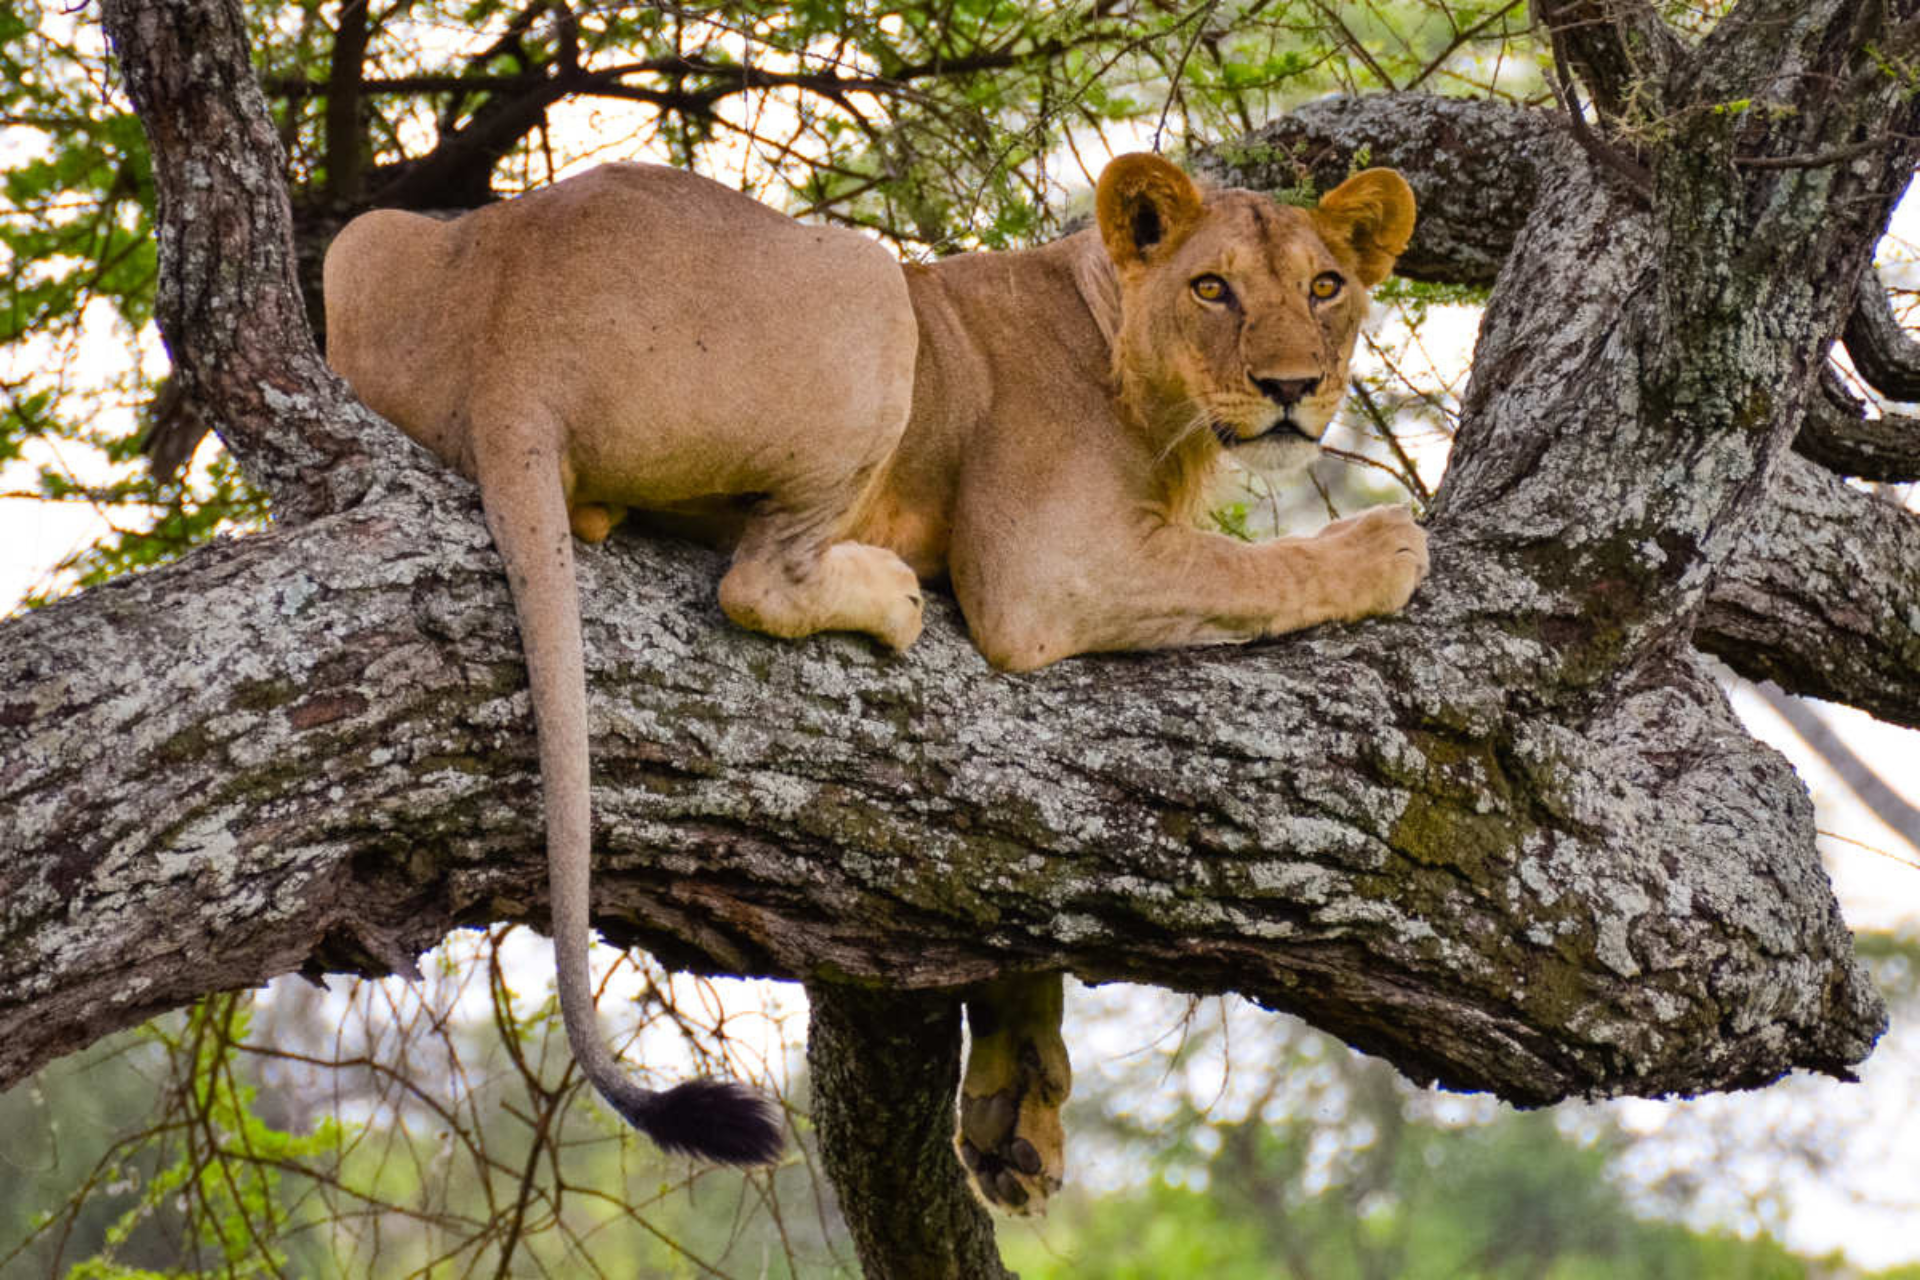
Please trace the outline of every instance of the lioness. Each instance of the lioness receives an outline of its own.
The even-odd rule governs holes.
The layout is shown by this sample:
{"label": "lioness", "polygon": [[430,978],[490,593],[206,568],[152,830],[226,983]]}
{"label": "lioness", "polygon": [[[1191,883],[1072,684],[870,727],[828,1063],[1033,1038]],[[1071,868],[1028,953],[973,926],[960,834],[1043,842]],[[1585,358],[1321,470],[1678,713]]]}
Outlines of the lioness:
{"label": "lioness", "polygon": [[[849,628],[904,650],[921,631],[920,583],[949,579],[979,650],[999,669],[1025,672],[1082,652],[1238,641],[1400,609],[1427,571],[1424,536],[1404,508],[1377,507],[1307,537],[1248,544],[1199,530],[1195,517],[1223,456],[1272,472],[1311,456],[1342,395],[1369,288],[1385,277],[1412,234],[1414,198],[1395,172],[1360,172],[1304,211],[1243,190],[1202,191],[1163,158],[1129,154],[1108,165],[1096,189],[1096,228],[1031,251],[971,254],[907,268],[852,231],[799,224],[711,181],[667,168],[617,163],[446,223],[392,210],[368,213],[343,230],[324,264],[330,362],[371,406],[478,484],[489,527],[508,569],[529,670],[546,804],[554,947],[567,1036],[587,1076],[618,1111],[665,1149],[748,1164],[776,1157],[781,1133],[767,1105],[736,1084],[700,1080],[660,1093],[639,1088],[621,1072],[595,1028],[587,960],[589,835],[586,700],[571,538],[599,542],[630,509],[733,548],[719,603],[738,625],[786,637]],[[1060,977],[1011,976],[974,995],[957,1146],[984,1197],[1029,1212],[1060,1184],[1068,1059],[1059,1035]]]}

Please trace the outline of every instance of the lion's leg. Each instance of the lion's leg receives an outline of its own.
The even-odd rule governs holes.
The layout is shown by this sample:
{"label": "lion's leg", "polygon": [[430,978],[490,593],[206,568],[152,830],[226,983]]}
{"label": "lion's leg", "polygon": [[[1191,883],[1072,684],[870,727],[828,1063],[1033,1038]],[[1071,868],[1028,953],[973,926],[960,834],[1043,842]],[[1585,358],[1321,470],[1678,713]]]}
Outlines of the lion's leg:
{"label": "lion's leg", "polygon": [[922,624],[922,598],[917,575],[892,551],[862,543],[829,541],[821,531],[839,526],[844,501],[806,511],[767,505],[750,520],[735,551],[733,563],[720,585],[720,604],[730,619],[742,627],[786,638],[798,638],[821,631],[846,630],[869,633],[896,650],[904,650],[918,637]]}
{"label": "lion's leg", "polygon": [[1121,527],[1104,546],[1085,539],[1078,544],[1094,553],[1069,564],[1025,563],[998,550],[1004,546],[1051,546],[1064,541],[1059,531],[1035,521],[1000,542],[967,547],[956,527],[952,580],[977,645],[990,662],[1006,670],[1028,671],[1083,652],[1145,650],[1251,640],[1329,622],[1352,621],[1403,609],[1429,567],[1425,534],[1403,506],[1372,508],[1309,537],[1288,537],[1250,544],[1183,526],[1155,523],[1146,529]]}
{"label": "lion's leg", "polygon": [[1064,1130],[1059,1112],[1070,1092],[1071,1069],[1060,1026],[1063,1012],[1063,976],[1059,973],[1009,976],[988,984],[966,1002],[971,1042],[961,1093],[956,1149],[972,1176],[976,1190],[989,1205],[1020,1215],[1043,1212],[1049,1195],[1061,1187],[1064,1169]]}

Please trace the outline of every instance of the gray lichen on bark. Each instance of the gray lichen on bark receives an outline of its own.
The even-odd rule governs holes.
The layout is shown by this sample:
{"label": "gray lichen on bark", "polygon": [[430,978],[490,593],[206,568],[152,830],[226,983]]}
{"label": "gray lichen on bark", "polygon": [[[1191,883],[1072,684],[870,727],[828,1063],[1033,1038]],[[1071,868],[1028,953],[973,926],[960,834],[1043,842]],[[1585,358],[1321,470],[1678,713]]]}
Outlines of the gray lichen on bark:
{"label": "gray lichen on bark", "polygon": [[[1246,995],[1306,1015],[1426,1078],[1533,1102],[1589,1092],[1682,1091],[1754,1082],[1799,1064],[1841,1072],[1870,1045],[1880,1019],[1813,857],[1805,797],[1777,757],[1748,739],[1690,659],[1587,719],[1562,723],[1515,706],[1498,664],[1524,671],[1536,647],[1409,618],[1246,650],[1092,659],[1021,679],[989,673],[943,603],[925,642],[899,661],[840,637],[789,645],[724,629],[710,598],[718,561],[706,551],[634,540],[582,557],[594,695],[599,919],[609,937],[701,969],[942,988],[1024,965]],[[10,1078],[94,1036],[203,991],[340,961],[372,970],[464,921],[538,917],[543,896],[531,746],[505,594],[470,502],[449,483],[433,508],[407,497],[210,549],[197,559],[11,622],[5,659],[9,834],[0,1066]],[[75,668],[60,659],[76,643],[112,659]]]}

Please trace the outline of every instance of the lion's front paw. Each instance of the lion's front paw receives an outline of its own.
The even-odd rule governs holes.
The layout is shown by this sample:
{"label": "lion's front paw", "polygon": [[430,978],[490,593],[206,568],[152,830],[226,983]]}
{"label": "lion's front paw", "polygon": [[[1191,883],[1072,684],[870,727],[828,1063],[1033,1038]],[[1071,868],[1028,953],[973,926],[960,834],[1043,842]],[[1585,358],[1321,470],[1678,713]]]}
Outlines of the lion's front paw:
{"label": "lion's front paw", "polygon": [[866,631],[896,651],[904,651],[918,638],[923,626],[923,600],[919,578],[897,555],[887,549],[856,543],[841,543],[830,548],[826,554],[832,570],[841,576],[847,629]]}
{"label": "lion's front paw", "polygon": [[1406,606],[1416,588],[1427,577],[1429,562],[1426,535],[1405,506],[1378,506],[1328,526],[1321,535],[1338,541],[1353,562],[1350,578],[1355,589],[1353,618],[1396,612]]}
{"label": "lion's front paw", "polygon": [[1019,1216],[1044,1212],[1048,1198],[1063,1185],[1064,1131],[1060,1113],[1071,1087],[1070,1065],[1059,1025],[1059,974],[993,983],[994,995],[969,1001],[969,1022],[975,1031],[961,1093],[956,1149],[982,1199],[991,1206]]}

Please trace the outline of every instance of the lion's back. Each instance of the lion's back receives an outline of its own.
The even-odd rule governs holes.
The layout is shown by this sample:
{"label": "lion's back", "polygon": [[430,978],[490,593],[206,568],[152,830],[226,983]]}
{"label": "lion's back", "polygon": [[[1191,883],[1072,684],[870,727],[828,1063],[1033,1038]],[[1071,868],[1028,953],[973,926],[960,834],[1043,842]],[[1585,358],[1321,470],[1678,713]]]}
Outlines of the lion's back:
{"label": "lion's back", "polygon": [[350,332],[334,363],[372,405],[433,447],[434,424],[459,416],[537,407],[566,423],[577,469],[631,484],[633,506],[727,487],[732,481],[701,472],[692,455],[749,460],[767,450],[770,430],[828,449],[841,425],[905,416],[917,338],[900,264],[879,244],[844,229],[802,224],[712,180],[661,166],[615,163],[446,223],[380,210],[350,223],[328,258],[329,327],[335,323],[335,292]]}
{"label": "lion's back", "polygon": [[470,379],[470,362],[476,349],[470,322],[482,281],[447,268],[454,224],[399,210],[377,209],[350,221],[329,247],[323,268],[328,362],[372,409],[402,426],[451,464],[465,466],[456,441],[446,438],[446,407]]}

